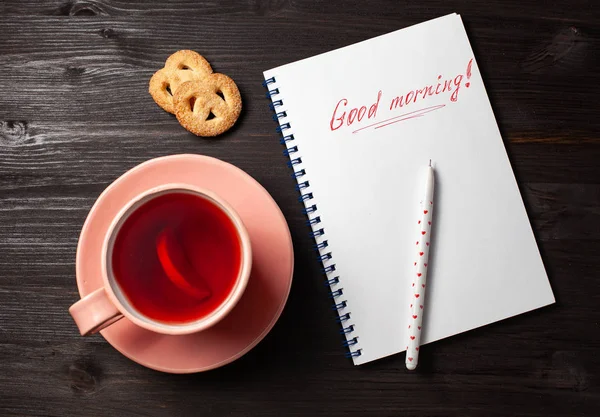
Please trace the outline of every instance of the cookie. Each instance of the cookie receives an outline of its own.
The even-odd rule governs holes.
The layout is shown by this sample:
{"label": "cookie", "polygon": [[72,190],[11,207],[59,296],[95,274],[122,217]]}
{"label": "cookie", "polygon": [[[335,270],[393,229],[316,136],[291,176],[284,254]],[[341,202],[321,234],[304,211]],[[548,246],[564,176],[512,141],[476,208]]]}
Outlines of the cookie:
{"label": "cookie", "polygon": [[216,136],[226,131],[232,127],[240,115],[242,106],[240,93],[234,81],[226,75],[217,72],[203,78],[200,82],[190,81],[182,83],[175,92],[173,99],[175,114],[180,124],[189,131],[199,136]]}
{"label": "cookie", "polygon": [[171,55],[165,62],[165,66],[154,74],[150,80],[149,85],[149,92],[157,104],[166,111],[170,113],[174,113],[173,102],[173,96],[178,87],[184,82],[193,81],[198,81],[210,75],[213,71],[211,66],[206,59],[194,51],[188,50],[181,50]]}

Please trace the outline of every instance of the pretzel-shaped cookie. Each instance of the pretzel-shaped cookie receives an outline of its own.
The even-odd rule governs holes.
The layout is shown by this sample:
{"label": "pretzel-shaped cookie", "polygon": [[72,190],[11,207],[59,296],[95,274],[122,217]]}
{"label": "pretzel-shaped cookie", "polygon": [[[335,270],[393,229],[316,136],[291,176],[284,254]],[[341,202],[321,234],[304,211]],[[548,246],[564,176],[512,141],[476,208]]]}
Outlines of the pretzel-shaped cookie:
{"label": "pretzel-shaped cookie", "polygon": [[189,131],[199,136],[215,136],[224,132],[233,126],[240,114],[242,106],[240,93],[234,81],[226,75],[218,73],[213,73],[198,82],[191,81],[182,83],[176,91],[173,98],[175,114],[180,124]]}
{"label": "pretzel-shaped cookie", "polygon": [[184,82],[193,81],[198,81],[210,75],[213,71],[209,62],[196,52],[189,50],[180,50],[171,55],[165,62],[165,66],[154,74],[150,80],[149,87],[149,92],[157,104],[166,111],[170,113],[174,113],[173,100],[173,96],[178,87]]}

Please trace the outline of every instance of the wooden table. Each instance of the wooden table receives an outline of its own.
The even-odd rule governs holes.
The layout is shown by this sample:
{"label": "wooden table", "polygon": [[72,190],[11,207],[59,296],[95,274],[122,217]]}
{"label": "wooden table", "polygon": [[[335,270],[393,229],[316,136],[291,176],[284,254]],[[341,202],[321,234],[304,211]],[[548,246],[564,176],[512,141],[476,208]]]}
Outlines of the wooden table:
{"label": "wooden table", "polygon": [[[599,416],[600,410],[600,177],[599,57],[600,9],[594,1],[544,2],[531,0],[487,2],[446,1],[323,1],[255,0],[242,2],[194,0],[168,1],[7,1],[0,3],[0,415],[110,416],[349,416]],[[557,301],[555,305],[430,345],[423,351],[419,373],[406,373],[403,354],[357,368],[345,359],[320,270],[275,129],[261,83],[263,70],[455,11],[463,16],[528,210]],[[176,153],[200,153],[234,163],[257,179],[275,198],[289,222],[295,247],[296,265],[293,288],[283,316],[265,340],[238,362],[208,373],[183,376],[163,374],[139,366],[116,352],[101,336],[81,338],[66,310],[78,297],[74,264],[77,239],[86,214],[102,190],[123,172],[149,158]],[[203,53],[217,71],[233,76],[242,91],[245,109],[236,127],[218,140],[196,138],[180,127],[174,118],[157,107],[147,92],[147,81],[173,51],[190,48]]]}

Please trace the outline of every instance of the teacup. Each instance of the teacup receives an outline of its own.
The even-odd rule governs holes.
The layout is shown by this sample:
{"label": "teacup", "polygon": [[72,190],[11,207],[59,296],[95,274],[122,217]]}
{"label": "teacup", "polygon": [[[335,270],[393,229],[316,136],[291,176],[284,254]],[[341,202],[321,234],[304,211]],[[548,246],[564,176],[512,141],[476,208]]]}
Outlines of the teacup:
{"label": "teacup", "polygon": [[103,286],[73,304],[69,310],[82,335],[94,334],[124,317],[141,327],[163,334],[180,335],[199,332],[216,324],[230,312],[241,298],[249,279],[252,263],[252,252],[248,233],[240,217],[228,203],[210,191],[182,183],[173,183],[152,188],[136,196],[121,208],[103,237],[101,264]]}

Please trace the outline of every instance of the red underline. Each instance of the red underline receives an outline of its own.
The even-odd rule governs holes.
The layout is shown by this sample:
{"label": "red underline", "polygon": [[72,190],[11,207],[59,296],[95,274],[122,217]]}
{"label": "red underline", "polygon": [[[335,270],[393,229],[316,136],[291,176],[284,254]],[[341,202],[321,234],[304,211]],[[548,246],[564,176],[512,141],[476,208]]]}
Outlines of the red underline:
{"label": "red underline", "polygon": [[365,129],[376,126],[375,129],[381,128],[398,122],[408,120],[414,118],[420,117],[429,112],[443,108],[446,104],[442,104],[421,109],[410,112],[381,121],[365,126],[352,132],[353,134]]}

